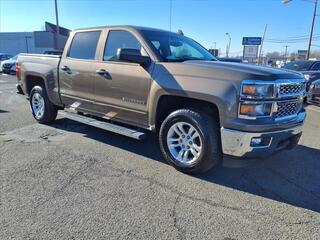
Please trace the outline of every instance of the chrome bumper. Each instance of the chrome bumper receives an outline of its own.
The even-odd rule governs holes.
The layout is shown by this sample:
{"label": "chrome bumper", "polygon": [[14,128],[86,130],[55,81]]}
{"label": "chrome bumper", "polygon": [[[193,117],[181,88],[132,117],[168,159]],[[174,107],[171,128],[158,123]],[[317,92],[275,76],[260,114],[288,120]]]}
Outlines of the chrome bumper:
{"label": "chrome bumper", "polygon": [[[250,132],[245,132],[223,128],[221,128],[221,136],[223,153],[227,155],[238,157],[264,157],[268,156],[277,151],[284,149],[288,149],[294,147],[298,142],[302,133],[302,123],[301,125],[288,129],[279,131],[269,132],[254,133]],[[270,143],[266,146],[260,146],[252,147],[251,142],[252,138],[259,138],[261,137],[267,137],[271,138]]]}

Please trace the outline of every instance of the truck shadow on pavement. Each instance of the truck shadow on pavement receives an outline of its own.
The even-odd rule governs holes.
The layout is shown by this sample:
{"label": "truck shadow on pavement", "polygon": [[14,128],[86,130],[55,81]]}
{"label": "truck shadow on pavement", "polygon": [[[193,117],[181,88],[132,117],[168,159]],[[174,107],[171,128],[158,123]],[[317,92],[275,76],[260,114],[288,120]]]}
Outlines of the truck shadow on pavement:
{"label": "truck shadow on pavement", "polygon": [[[206,173],[191,176],[214,184],[218,184],[226,187],[284,203],[318,212],[320,212],[320,150],[301,145],[299,145],[291,151],[282,151],[266,159],[241,160],[225,157],[224,162],[220,167],[213,169]],[[67,131],[80,133],[91,139],[132,152],[139,155],[167,164],[162,157],[158,144],[158,140],[156,134],[150,134],[146,140],[140,141],[134,140],[123,136],[84,125],[68,119],[59,119],[49,126]]]}

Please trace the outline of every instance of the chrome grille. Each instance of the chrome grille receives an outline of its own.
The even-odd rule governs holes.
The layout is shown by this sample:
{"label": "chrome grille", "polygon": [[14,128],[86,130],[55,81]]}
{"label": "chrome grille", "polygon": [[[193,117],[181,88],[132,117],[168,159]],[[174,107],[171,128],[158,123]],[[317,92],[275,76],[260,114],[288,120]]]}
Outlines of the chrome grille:
{"label": "chrome grille", "polygon": [[279,90],[279,94],[282,95],[290,95],[295,94],[293,95],[300,94],[302,92],[304,88],[304,84],[302,83],[298,83],[300,84],[286,84],[280,85]]}
{"label": "chrome grille", "polygon": [[302,103],[296,102],[280,102],[276,105],[278,106],[277,111],[275,114],[276,119],[277,118],[280,118],[290,116],[295,114],[299,111],[301,104]]}

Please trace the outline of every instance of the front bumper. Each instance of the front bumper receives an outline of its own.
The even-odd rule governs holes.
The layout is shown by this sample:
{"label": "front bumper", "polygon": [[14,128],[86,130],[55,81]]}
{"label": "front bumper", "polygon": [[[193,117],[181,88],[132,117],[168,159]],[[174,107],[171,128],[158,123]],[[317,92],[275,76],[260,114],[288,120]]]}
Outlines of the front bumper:
{"label": "front bumper", "polygon": [[[221,137],[223,153],[227,155],[238,157],[250,158],[257,157],[265,157],[269,156],[278,151],[285,149],[290,149],[296,146],[301,136],[302,132],[302,123],[305,117],[305,113],[302,117],[302,122],[298,122],[296,126],[285,130],[266,132],[245,132],[231,129],[221,128]],[[252,146],[252,138],[263,138],[270,139],[267,145],[261,146]]]}

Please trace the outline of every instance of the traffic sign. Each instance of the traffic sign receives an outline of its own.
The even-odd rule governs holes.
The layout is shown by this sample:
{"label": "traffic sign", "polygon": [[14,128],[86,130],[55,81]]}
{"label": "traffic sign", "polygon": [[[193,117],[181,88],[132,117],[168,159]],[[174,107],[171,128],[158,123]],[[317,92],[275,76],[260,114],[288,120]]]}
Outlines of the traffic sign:
{"label": "traffic sign", "polygon": [[243,37],[242,45],[261,45],[261,39],[263,38],[259,37]]}

